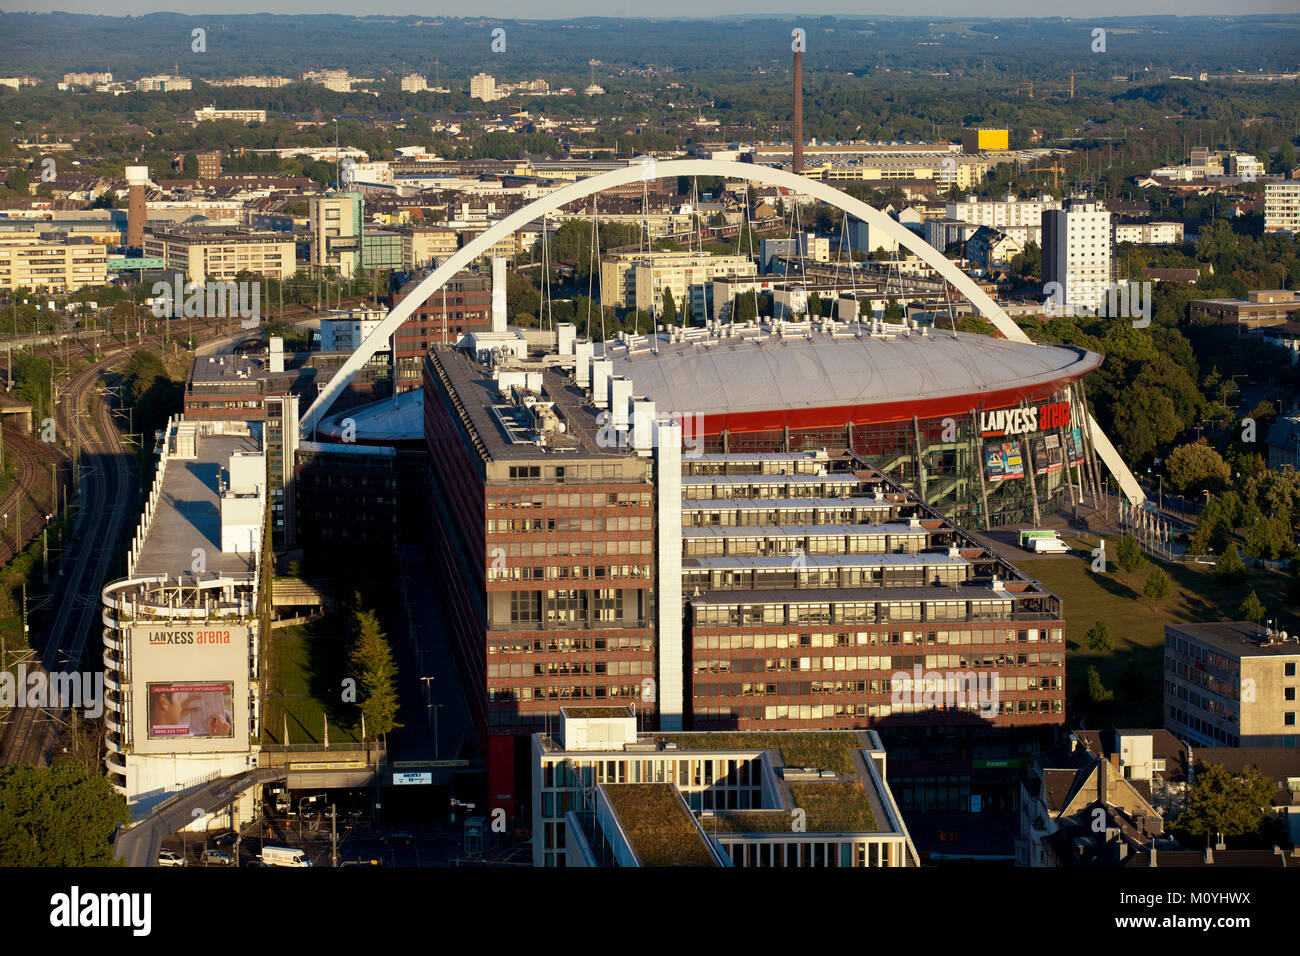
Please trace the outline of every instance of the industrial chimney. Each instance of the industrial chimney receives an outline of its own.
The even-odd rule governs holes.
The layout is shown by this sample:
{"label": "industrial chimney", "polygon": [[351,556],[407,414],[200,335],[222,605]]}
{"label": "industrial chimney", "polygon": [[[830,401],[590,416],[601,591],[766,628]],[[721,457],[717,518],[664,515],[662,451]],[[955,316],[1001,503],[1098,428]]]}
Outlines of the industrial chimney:
{"label": "industrial chimney", "polygon": [[140,249],[143,245],[143,234],[147,219],[146,198],[145,188],[149,178],[148,166],[126,166],[125,175],[129,187],[128,202],[128,218],[126,244],[128,248]]}
{"label": "industrial chimney", "polygon": [[797,174],[802,171],[803,153],[802,85],[802,51],[796,47],[794,51],[793,82],[793,172]]}

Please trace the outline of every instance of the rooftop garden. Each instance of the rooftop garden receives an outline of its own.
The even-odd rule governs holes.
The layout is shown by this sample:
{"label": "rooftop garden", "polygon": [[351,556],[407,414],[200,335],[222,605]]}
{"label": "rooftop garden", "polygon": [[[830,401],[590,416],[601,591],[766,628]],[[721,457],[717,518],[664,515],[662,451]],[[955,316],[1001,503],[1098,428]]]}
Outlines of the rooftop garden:
{"label": "rooftop garden", "polygon": [[671,784],[623,784],[604,786],[604,792],[626,832],[631,845],[645,866],[681,866],[710,867],[716,863],[692,816],[683,804]]}
{"label": "rooftop garden", "polygon": [[[858,780],[789,784],[797,806],[805,812],[804,831],[820,833],[857,832],[874,832],[878,828],[862,783]],[[707,832],[754,833],[793,832],[794,816],[786,810],[723,810],[701,817],[701,825]]]}
{"label": "rooftop garden", "polygon": [[603,707],[564,707],[563,711],[569,718],[615,718],[632,716],[630,709],[625,705]]}
{"label": "rooftop garden", "polygon": [[702,733],[660,734],[657,739],[675,744],[682,750],[775,750],[781,753],[785,766],[793,768],[811,767],[820,770],[830,770],[840,774],[853,774],[857,771],[851,754],[864,746],[858,732],[773,732],[763,733],[719,732]]}

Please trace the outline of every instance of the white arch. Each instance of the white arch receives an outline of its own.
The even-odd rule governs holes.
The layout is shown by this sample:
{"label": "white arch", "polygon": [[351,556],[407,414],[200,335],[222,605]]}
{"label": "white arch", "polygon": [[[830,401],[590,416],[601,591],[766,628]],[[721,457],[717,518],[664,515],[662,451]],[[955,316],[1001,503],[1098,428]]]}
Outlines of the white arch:
{"label": "white arch", "polygon": [[[449,280],[507,236],[545,214],[601,191],[641,180],[650,181],[671,176],[711,176],[750,181],[784,188],[816,198],[861,220],[891,237],[932,267],[970,301],[977,311],[1010,340],[1028,343],[1032,341],[972,279],[916,234],[874,207],[822,182],[768,166],[730,161],[689,159],[660,161],[647,160],[573,182],[542,197],[502,219],[465,245],[418,285],[386,317],[336,373],[301,419],[300,432],[306,438],[354,375],[382,348],[407,318]],[[1089,427],[1095,447],[1131,502],[1140,503],[1145,497],[1131,473],[1097,423],[1089,415]]]}

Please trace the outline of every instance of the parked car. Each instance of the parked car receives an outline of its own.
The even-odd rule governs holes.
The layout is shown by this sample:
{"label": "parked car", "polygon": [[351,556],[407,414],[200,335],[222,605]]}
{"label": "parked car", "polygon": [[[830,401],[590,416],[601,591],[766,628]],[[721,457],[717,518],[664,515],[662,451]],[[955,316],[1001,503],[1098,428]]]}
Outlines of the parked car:
{"label": "parked car", "polygon": [[204,865],[219,865],[226,866],[234,864],[234,859],[229,855],[222,851],[214,849],[204,849],[200,856],[200,862]]}
{"label": "parked car", "polygon": [[210,842],[216,847],[228,846],[232,846],[239,840],[239,835],[233,831],[228,831],[211,838]]}
{"label": "parked car", "polygon": [[172,850],[167,849],[163,849],[159,852],[157,861],[159,866],[185,866],[187,861],[178,853]]}
{"label": "parked car", "polygon": [[415,842],[413,835],[406,831],[396,831],[382,836],[381,841],[385,846],[410,845]]}

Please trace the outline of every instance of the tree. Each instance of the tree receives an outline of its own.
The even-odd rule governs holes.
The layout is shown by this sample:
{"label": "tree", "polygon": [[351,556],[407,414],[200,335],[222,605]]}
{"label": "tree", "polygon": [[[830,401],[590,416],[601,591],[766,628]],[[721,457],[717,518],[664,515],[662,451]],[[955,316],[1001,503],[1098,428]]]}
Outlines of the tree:
{"label": "tree", "polygon": [[1095,666],[1089,666],[1087,673],[1087,686],[1088,700],[1094,704],[1100,704],[1112,701],[1114,696],[1113,692],[1106,689]]}
{"label": "tree", "polygon": [[1205,837],[1222,834],[1226,836],[1252,834],[1259,830],[1276,789],[1276,783],[1251,766],[1238,774],[1232,774],[1223,765],[1211,764],[1202,768],[1187,794],[1184,808],[1172,824],[1176,831],[1192,836]]}
{"label": "tree", "polygon": [[1138,666],[1136,657],[1130,657],[1128,664],[1124,672],[1118,680],[1118,685],[1124,696],[1132,700],[1140,700],[1146,695],[1149,686],[1147,681]]}
{"label": "tree", "polygon": [[1160,567],[1156,566],[1149,573],[1143,588],[1143,595],[1147,598],[1154,601],[1161,601],[1170,595],[1171,587],[1169,577]]}
{"label": "tree", "polygon": [[1202,493],[1207,490],[1217,493],[1227,484],[1231,475],[1230,468],[1217,451],[1202,441],[1180,445],[1172,450],[1166,460],[1166,472],[1171,484],[1182,493]]}
{"label": "tree", "polygon": [[1145,562],[1140,546],[1132,534],[1125,534],[1119,541],[1115,550],[1116,561],[1121,570],[1127,573],[1131,573],[1140,569]]}
{"label": "tree", "polygon": [[110,841],[117,827],[129,821],[130,815],[125,798],[116,792],[105,777],[75,765],[40,768],[23,765],[0,769],[0,866],[109,866],[122,865],[113,856],[113,847]]}
{"label": "tree", "polygon": [[671,288],[664,286],[662,298],[662,311],[661,316],[663,324],[668,325],[677,325],[677,310],[674,297]]}
{"label": "tree", "polygon": [[29,195],[30,178],[27,172],[21,169],[14,169],[6,176],[5,185],[8,189],[16,193],[20,196],[25,196]]}
{"label": "tree", "polygon": [[186,179],[199,179],[199,166],[197,154],[191,152],[185,154],[182,163],[182,177]]}
{"label": "tree", "polygon": [[1266,612],[1255,591],[1253,589],[1243,602],[1242,602],[1238,609],[1238,614],[1241,619],[1257,622],[1263,618]]}
{"label": "tree", "polygon": [[889,296],[882,316],[883,320],[895,320],[902,319],[906,316],[902,307],[894,296]]}
{"label": "tree", "polygon": [[399,703],[396,685],[397,668],[393,660],[391,648],[374,612],[360,607],[359,603],[352,613],[352,626],[354,642],[351,658],[351,676],[357,681],[358,691],[357,705],[366,719],[366,736],[379,737],[402,725],[396,721]]}
{"label": "tree", "polygon": [[1114,647],[1108,625],[1104,618],[1096,621],[1094,625],[1087,631],[1086,636],[1087,645],[1092,650],[1104,653],[1110,653]]}
{"label": "tree", "polygon": [[1232,586],[1240,583],[1245,579],[1246,570],[1235,542],[1230,544],[1215,563],[1214,575],[1219,584],[1223,586]]}

